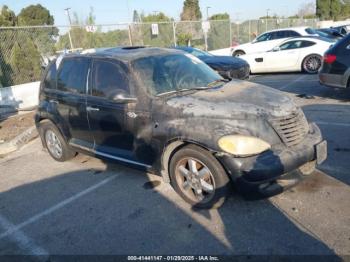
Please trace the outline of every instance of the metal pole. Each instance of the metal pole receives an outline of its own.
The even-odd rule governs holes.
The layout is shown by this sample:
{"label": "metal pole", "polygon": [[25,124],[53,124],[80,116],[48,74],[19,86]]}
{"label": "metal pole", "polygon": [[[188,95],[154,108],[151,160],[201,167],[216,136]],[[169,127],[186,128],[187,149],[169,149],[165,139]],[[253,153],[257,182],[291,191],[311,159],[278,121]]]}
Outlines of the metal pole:
{"label": "metal pole", "polygon": [[130,46],[133,46],[132,36],[131,31],[131,27],[129,23],[128,26],[128,30],[129,40]]}
{"label": "metal pole", "polygon": [[68,17],[69,22],[70,26],[68,33],[70,43],[71,49],[75,48],[73,46],[73,44],[70,32],[71,30],[71,20],[69,10],[72,8],[65,8],[67,9],[63,9],[65,10]]}
{"label": "metal pole", "polygon": [[266,31],[268,31],[268,23],[269,13],[270,9],[266,9],[267,14],[266,17]]}
{"label": "metal pole", "polygon": [[206,7],[207,20],[209,20],[209,11],[208,13],[209,8],[212,8],[209,6]]}
{"label": "metal pole", "polygon": [[176,33],[176,24],[177,23],[173,22],[173,36],[174,46],[176,47],[177,46]]}
{"label": "metal pole", "polygon": [[251,40],[251,20],[249,20],[249,43]]}
{"label": "metal pole", "polygon": [[231,20],[227,21],[229,22],[229,34],[230,32],[229,46],[230,48],[232,45],[232,41],[233,43],[232,39],[233,35],[232,37],[232,31]]}

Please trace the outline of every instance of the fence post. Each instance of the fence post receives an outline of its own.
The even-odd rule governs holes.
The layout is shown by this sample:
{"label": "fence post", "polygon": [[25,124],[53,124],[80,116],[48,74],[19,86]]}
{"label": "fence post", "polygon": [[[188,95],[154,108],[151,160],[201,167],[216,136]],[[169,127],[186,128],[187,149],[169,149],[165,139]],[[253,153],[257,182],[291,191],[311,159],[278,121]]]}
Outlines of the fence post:
{"label": "fence post", "polygon": [[177,46],[176,33],[176,24],[174,20],[172,24],[173,30],[173,36],[174,46],[176,47]]}
{"label": "fence post", "polygon": [[249,39],[248,37],[250,43],[251,41],[251,21],[250,19],[248,23],[249,27],[248,25],[249,29],[248,33],[249,31]]}
{"label": "fence post", "polygon": [[131,27],[129,23],[128,26],[128,30],[129,40],[130,46],[133,46],[132,36],[131,31]]}
{"label": "fence post", "polygon": [[233,38],[232,34],[231,21],[230,19],[228,20],[229,26],[229,34],[230,32],[229,46],[230,48],[232,45],[232,36]]}

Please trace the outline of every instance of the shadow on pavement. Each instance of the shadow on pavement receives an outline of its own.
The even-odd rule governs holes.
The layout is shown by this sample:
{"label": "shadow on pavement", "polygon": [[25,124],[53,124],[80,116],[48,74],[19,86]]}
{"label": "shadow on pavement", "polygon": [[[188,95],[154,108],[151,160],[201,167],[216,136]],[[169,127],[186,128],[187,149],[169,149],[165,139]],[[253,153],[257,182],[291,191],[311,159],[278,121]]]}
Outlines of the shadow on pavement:
{"label": "shadow on pavement", "polygon": [[[334,255],[333,251],[309,233],[304,231],[267,200],[253,201],[246,201],[237,195],[232,196],[221,209],[192,211],[174,192],[169,185],[161,183],[155,178],[149,181],[144,172],[136,171],[106,162],[106,169],[88,169],[65,173],[32,183],[13,188],[0,194],[0,214],[12,223],[17,225],[42,212],[49,209],[109,177],[116,176],[116,178],[98,188],[76,198],[57,209],[38,218],[20,230],[34,241],[36,245],[44,248],[52,255],[72,254],[79,255],[93,254],[154,255],[166,254],[213,255]],[[0,255],[11,254],[25,254],[29,251],[20,249],[13,239],[15,233],[0,237]]]}

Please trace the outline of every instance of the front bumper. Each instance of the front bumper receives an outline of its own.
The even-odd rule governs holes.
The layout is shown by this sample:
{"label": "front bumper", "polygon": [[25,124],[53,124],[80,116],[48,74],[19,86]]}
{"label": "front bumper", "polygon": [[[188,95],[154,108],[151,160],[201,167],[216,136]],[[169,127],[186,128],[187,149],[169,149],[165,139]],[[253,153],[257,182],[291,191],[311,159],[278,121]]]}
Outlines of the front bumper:
{"label": "front bumper", "polygon": [[[265,195],[272,195],[281,192],[286,188],[297,183],[305,175],[312,172],[315,168],[315,163],[320,164],[326,157],[326,142],[322,140],[322,136],[320,131],[316,124],[310,123],[310,131],[305,138],[299,145],[292,148],[285,147],[283,148],[270,150],[256,156],[240,158],[235,158],[228,154],[218,154],[217,157],[226,169],[228,173],[236,184],[239,190],[244,192],[249,191],[258,191]],[[290,180],[291,183],[279,183],[279,180]],[[322,146],[323,150],[318,149]]]}
{"label": "front bumper", "polygon": [[224,70],[219,70],[217,71],[220,75],[226,79],[239,79],[241,80],[248,79],[250,74],[250,67],[248,66],[243,66],[241,67],[236,69]]}

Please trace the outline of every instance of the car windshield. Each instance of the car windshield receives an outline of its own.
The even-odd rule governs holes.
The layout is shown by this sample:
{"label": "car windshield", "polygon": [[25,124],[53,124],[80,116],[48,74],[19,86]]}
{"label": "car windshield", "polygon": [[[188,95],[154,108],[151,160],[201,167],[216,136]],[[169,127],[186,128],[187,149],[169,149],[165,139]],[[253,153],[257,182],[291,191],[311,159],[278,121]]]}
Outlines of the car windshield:
{"label": "car windshield", "polygon": [[212,55],[211,54],[201,50],[193,48],[194,49],[189,49],[187,52],[199,58],[201,57],[214,56]]}
{"label": "car windshield", "polygon": [[194,90],[207,88],[209,86],[222,80],[221,76],[200,60],[194,56],[189,54],[172,54],[168,55],[163,55],[146,57],[138,59],[133,62],[133,68],[139,83],[145,86],[148,92],[153,95],[157,95],[188,90]]}

